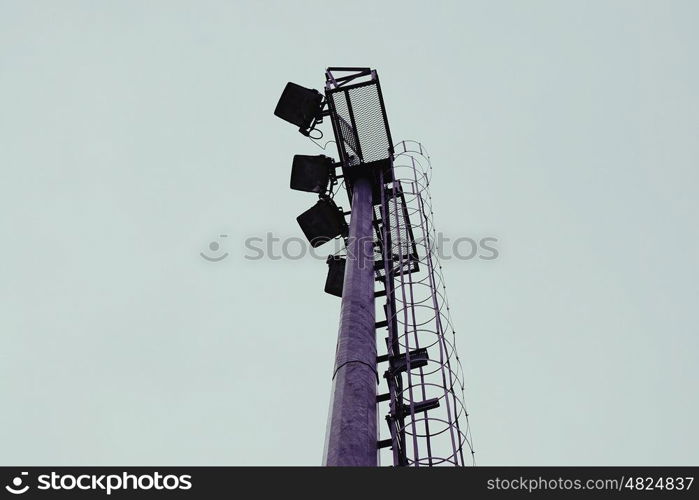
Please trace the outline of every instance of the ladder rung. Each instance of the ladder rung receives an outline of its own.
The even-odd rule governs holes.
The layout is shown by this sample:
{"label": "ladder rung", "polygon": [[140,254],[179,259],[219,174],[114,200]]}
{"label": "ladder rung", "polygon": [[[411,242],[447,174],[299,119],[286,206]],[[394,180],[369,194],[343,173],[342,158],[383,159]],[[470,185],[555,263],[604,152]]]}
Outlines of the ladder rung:
{"label": "ladder rung", "polygon": [[405,405],[398,409],[397,413],[399,417],[403,417],[411,414],[411,406],[414,413],[425,412],[432,409],[438,408],[440,405],[438,398],[432,398],[427,400],[415,403],[411,405]]}
{"label": "ladder rung", "polygon": [[391,377],[408,370],[408,358],[410,361],[410,368],[413,369],[423,367],[428,364],[429,356],[426,348],[418,348],[407,353],[403,353],[397,356],[389,357],[390,365],[384,376],[386,378]]}
{"label": "ladder rung", "polygon": [[377,448],[381,449],[383,448],[387,448],[392,446],[392,439],[385,439],[377,442]]}

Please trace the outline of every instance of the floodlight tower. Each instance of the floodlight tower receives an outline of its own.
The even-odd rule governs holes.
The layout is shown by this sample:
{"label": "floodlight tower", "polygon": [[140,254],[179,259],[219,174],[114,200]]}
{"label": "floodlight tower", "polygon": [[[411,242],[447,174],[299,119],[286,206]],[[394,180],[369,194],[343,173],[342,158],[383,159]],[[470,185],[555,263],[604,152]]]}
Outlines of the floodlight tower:
{"label": "floodlight tower", "polygon": [[[325,117],[330,118],[340,160],[336,161],[325,156],[296,155],[292,165],[291,188],[318,194],[318,202],[296,219],[314,248],[338,236],[345,241],[345,251],[328,257],[328,275],[324,291],[342,298],[330,410],[323,461],[326,466],[378,466],[382,450],[389,450],[393,466],[465,465],[464,447],[473,454],[463,398],[463,377],[456,350],[441,268],[437,261],[429,185],[432,165],[421,144],[403,140],[394,149],[377,71],[366,68],[330,68],[326,70],[325,94],[288,82],[274,112],[277,116],[296,125],[304,136],[312,136]],[[334,202],[343,182],[351,210],[346,212]],[[380,440],[377,419],[379,410],[384,409],[388,437]],[[377,308],[384,319],[377,321],[376,297],[386,300]],[[385,354],[377,355],[377,343]],[[379,366],[387,365],[380,377]]]}

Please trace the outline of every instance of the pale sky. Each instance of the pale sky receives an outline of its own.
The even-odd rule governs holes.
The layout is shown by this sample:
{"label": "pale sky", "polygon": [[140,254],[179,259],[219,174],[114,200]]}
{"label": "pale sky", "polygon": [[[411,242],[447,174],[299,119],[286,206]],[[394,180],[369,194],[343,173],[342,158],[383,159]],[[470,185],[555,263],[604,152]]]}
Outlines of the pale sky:
{"label": "pale sky", "polygon": [[[369,66],[378,69],[394,140],[420,139],[430,151],[434,169],[432,191],[436,227],[450,237],[498,237],[499,259],[443,262],[479,465],[674,465],[699,463],[698,338],[699,89],[698,3],[690,1],[598,1],[394,2],[248,1],[0,1],[0,399],[4,401],[0,429],[0,465],[318,465],[321,461],[340,300],[322,292],[327,266],[317,259],[245,260],[246,237],[302,237],[294,218],[313,203],[312,195],[288,190],[291,156],[323,152],[271,113],[287,80],[321,89],[326,66]],[[206,262],[200,255],[215,240],[230,255],[219,262]]]}

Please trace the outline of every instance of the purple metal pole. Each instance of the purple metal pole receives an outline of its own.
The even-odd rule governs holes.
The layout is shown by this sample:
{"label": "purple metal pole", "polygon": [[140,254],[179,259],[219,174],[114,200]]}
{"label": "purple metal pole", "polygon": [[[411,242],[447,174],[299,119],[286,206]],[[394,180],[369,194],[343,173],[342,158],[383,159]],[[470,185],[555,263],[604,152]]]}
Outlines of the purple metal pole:
{"label": "purple metal pole", "polygon": [[364,178],[355,181],[353,188],[349,234],[338,338],[329,416],[323,462],[327,466],[378,466],[377,431],[377,375],[374,291],[374,266],[372,225],[373,213],[371,180]]}

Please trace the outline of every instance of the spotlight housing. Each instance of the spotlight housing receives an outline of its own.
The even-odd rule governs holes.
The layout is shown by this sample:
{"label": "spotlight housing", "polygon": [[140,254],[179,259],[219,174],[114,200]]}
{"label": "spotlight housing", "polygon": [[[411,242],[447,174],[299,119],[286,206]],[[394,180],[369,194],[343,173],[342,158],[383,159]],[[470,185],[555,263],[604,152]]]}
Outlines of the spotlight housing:
{"label": "spotlight housing", "polygon": [[297,217],[297,221],[312,247],[317,247],[338,236],[347,234],[347,226],[342,212],[330,198],[321,198],[314,206]]}
{"label": "spotlight housing", "polygon": [[299,131],[304,135],[308,136],[316,121],[321,118],[323,105],[323,95],[316,90],[306,88],[291,82],[288,82],[277,104],[274,114],[278,117],[299,127]]}
{"label": "spotlight housing", "polygon": [[339,297],[342,297],[346,260],[344,256],[331,255],[327,258],[326,262],[328,266],[328,272],[325,284],[324,291],[329,294]]}
{"label": "spotlight housing", "polygon": [[290,188],[296,190],[324,194],[327,190],[328,186],[333,170],[333,160],[323,155],[312,156],[304,155],[295,155],[293,159],[292,170],[290,182]]}

